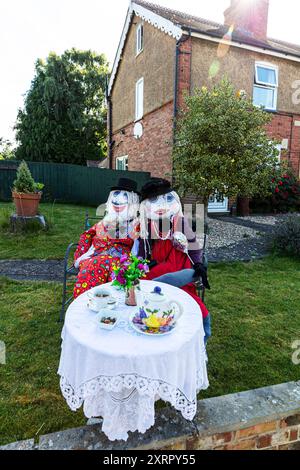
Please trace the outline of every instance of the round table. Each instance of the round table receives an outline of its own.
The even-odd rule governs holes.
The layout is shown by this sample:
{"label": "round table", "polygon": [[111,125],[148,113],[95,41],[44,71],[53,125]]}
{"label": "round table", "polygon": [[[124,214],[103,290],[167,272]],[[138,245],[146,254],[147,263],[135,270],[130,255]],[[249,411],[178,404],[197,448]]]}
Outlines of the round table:
{"label": "round table", "polygon": [[184,312],[176,327],[170,334],[161,336],[147,336],[135,331],[128,320],[137,307],[129,307],[124,304],[125,294],[109,284],[105,285],[119,301],[117,309],[120,319],[114,329],[110,331],[101,329],[95,318],[97,313],[87,308],[87,293],[80,295],[68,308],[62,334],[62,348],[59,369],[61,391],[70,408],[74,411],[82,407],[87,418],[102,416],[103,420],[102,429],[110,440],[127,440],[129,431],[138,431],[143,433],[153,425],[155,420],[155,400],[160,399],[168,402],[188,420],[193,420],[197,406],[197,392],[208,387],[202,315],[199,306],[191,296],[176,287],[151,281],[141,281],[141,290],[149,292],[159,285],[170,299],[176,299],[183,307]]}

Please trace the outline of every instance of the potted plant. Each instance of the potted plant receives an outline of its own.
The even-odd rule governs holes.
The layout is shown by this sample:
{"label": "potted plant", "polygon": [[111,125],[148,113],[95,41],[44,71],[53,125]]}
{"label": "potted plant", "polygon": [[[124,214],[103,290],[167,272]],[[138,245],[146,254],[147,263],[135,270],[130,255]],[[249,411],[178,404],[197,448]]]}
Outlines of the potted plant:
{"label": "potted plant", "polygon": [[43,184],[35,182],[27,165],[25,161],[22,161],[19,166],[17,171],[17,175],[16,179],[13,184],[12,195],[14,204],[15,204],[17,216],[28,217],[33,217],[37,215],[39,203],[42,195]]}

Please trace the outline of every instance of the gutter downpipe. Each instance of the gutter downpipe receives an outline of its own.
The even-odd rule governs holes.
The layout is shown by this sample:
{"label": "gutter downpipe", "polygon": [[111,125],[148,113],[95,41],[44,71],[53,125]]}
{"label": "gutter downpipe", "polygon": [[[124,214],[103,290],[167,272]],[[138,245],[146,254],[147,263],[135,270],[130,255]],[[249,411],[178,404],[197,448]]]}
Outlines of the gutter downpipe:
{"label": "gutter downpipe", "polygon": [[178,75],[179,55],[179,48],[181,43],[181,39],[180,39],[176,41],[175,56],[175,61],[174,82],[174,99],[173,124],[173,143],[175,143],[175,139],[176,121],[178,110],[178,104],[177,106],[178,100],[178,89],[177,91],[178,85]]}
{"label": "gutter downpipe", "polygon": [[112,141],[112,104],[111,97],[108,93],[108,81],[106,84],[106,97],[108,108],[108,153],[109,169],[112,169],[112,150],[113,146]]}
{"label": "gutter downpipe", "polygon": [[[191,37],[191,30],[189,30],[189,34],[187,38],[182,37],[178,40],[176,41],[175,56],[175,61],[174,82],[174,100],[173,121],[173,147],[175,144],[175,138],[177,121],[178,109],[178,69],[179,65],[180,47],[181,44]],[[172,172],[172,181],[174,185],[174,181],[173,170]],[[172,159],[172,163],[173,165],[173,161]]]}
{"label": "gutter downpipe", "polygon": [[178,40],[176,41],[175,56],[175,62],[174,83],[174,104],[173,119],[174,117],[173,124],[173,143],[175,143],[176,120],[177,119],[178,109],[178,71],[180,51],[180,45],[190,38],[192,34],[191,33],[191,29],[189,29],[188,32],[188,37],[182,37]]}

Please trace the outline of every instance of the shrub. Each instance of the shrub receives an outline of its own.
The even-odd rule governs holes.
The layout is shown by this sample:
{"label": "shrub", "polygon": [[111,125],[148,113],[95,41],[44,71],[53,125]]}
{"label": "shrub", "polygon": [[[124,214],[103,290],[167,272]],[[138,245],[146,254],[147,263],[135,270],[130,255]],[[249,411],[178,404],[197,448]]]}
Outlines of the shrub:
{"label": "shrub", "polygon": [[22,161],[19,166],[17,172],[17,177],[13,184],[13,190],[18,193],[34,193],[39,191],[43,188],[43,184],[39,183],[35,183],[27,164],[25,161]]}
{"label": "shrub", "polygon": [[296,211],[300,209],[300,182],[295,175],[291,170],[288,170],[282,175],[275,176],[272,180],[272,191],[273,195],[272,200],[274,209],[280,212]]}
{"label": "shrub", "polygon": [[281,222],[276,225],[273,241],[273,247],[275,251],[292,256],[300,257],[300,216],[296,215],[292,215],[286,220]]}
{"label": "shrub", "polygon": [[260,213],[279,212],[283,213],[299,211],[300,209],[300,182],[297,178],[292,170],[283,164],[275,170],[270,185],[270,190],[271,196],[269,197],[263,198],[259,195],[253,198],[250,203],[251,210],[255,213]]}

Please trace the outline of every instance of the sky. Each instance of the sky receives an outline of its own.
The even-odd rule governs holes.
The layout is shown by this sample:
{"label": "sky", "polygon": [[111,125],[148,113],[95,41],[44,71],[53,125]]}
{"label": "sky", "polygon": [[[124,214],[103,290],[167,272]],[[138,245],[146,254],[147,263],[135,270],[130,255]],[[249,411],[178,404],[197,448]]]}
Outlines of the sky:
{"label": "sky", "polygon": [[[34,74],[34,65],[37,58],[46,58],[50,51],[60,54],[65,50],[74,47],[80,49],[90,49],[105,54],[110,62],[113,62],[125,19],[129,0],[0,0],[0,137],[14,140],[13,126],[15,122],[18,110],[23,105],[24,95],[29,88]],[[300,30],[299,26],[300,10],[300,0],[270,0],[269,29],[268,36],[300,44]],[[153,2],[175,9],[223,23],[223,12],[230,5],[230,0],[153,0]]]}

